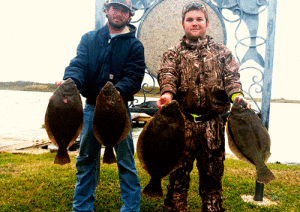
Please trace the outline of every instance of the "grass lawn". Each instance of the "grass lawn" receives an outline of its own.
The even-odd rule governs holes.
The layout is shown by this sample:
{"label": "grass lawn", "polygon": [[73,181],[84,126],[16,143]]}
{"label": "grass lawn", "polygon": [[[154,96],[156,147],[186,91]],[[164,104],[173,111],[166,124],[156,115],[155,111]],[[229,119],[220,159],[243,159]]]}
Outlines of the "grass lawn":
{"label": "grass lawn", "polygon": [[[75,175],[76,170],[75,165],[75,157],[71,156],[71,164],[61,166],[53,164],[55,153],[48,153],[40,155],[0,153],[0,211],[64,211],[71,211],[73,195],[76,180]],[[225,174],[223,178],[224,207],[229,211],[276,211],[280,212],[287,211],[300,211],[300,166],[291,166],[276,164],[267,164],[277,178],[269,184],[265,185],[264,197],[278,203],[277,205],[267,206],[259,206],[251,203],[247,203],[242,200],[241,196],[246,194],[249,195],[254,195],[255,179],[255,171],[253,167],[243,162],[232,159],[226,159],[225,164]],[[119,211],[122,204],[120,199],[118,174],[116,164],[110,165],[105,165],[101,164],[101,174],[100,183],[96,190],[95,211]],[[201,211],[201,200],[198,193],[198,175],[197,170],[195,167],[191,176],[191,183],[188,202],[189,207],[189,211]],[[141,212],[146,212],[163,211],[163,199],[155,199],[142,195],[141,208]],[[136,157],[136,164],[143,190],[150,178],[142,168]],[[166,186],[168,182],[168,177],[163,180],[164,195],[166,193]]]}

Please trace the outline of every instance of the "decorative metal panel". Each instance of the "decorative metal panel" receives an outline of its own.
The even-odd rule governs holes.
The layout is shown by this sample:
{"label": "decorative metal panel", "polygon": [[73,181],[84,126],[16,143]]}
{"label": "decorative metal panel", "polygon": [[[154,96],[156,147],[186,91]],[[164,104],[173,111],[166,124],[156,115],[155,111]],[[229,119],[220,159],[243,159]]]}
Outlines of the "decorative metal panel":
{"label": "decorative metal panel", "polygon": [[[268,129],[272,78],[274,48],[277,0],[203,0],[208,10],[211,24],[207,33],[215,37],[216,41],[224,43],[233,53],[240,64],[240,72],[245,96],[253,100],[253,109],[262,114],[262,119],[264,124]],[[155,86],[157,86],[156,75],[160,61],[163,52],[173,45],[177,44],[184,33],[181,24],[181,11],[184,4],[193,0],[132,0],[136,14],[133,19],[132,23],[138,26],[137,36],[145,46],[145,53],[147,69],[145,71],[146,75],[151,77],[151,83],[147,83],[143,84],[142,89],[144,93],[144,104],[146,101],[147,93],[152,93]],[[99,3],[103,4],[103,0],[96,0],[96,8],[100,8]],[[139,112],[132,101],[131,108],[132,111]],[[96,24],[101,17],[96,10]],[[261,105],[256,99],[262,99]],[[262,28],[260,24],[267,27]]]}

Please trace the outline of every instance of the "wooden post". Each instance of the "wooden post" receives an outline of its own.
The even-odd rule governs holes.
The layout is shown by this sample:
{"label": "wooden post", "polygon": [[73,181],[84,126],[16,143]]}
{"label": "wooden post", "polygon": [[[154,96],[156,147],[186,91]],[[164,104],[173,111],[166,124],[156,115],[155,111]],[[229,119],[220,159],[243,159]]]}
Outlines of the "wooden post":
{"label": "wooden post", "polygon": [[260,183],[256,181],[255,188],[254,202],[255,201],[263,201],[263,197],[264,185],[263,183]]}

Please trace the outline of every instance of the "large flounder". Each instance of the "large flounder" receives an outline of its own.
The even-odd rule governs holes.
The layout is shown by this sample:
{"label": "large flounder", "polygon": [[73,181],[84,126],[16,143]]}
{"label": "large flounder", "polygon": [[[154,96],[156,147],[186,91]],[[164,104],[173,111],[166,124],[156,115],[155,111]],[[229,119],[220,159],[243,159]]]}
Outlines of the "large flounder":
{"label": "large flounder", "polygon": [[137,146],[137,154],[142,166],[148,173],[151,177],[149,184],[143,189],[143,194],[153,197],[163,197],[161,183],[161,179],[171,173],[175,169],[176,169],[179,161],[183,153],[185,142],[185,118],[180,109],[177,101],[173,100],[173,101],[164,106],[154,114],[154,115],[145,125],[139,136]]}
{"label": "large flounder", "polygon": [[230,114],[228,118],[227,127],[228,142],[231,150],[238,158],[251,164],[256,167],[257,175],[257,181],[263,183],[268,183],[276,178],[274,176],[265,163],[269,158],[271,154],[270,151],[270,143],[271,145],[270,137],[267,130],[263,124],[261,120],[252,109],[245,109],[246,103],[242,100],[233,102]]}
{"label": "large flounder", "polygon": [[69,78],[58,87],[50,98],[47,108],[45,116],[45,125],[46,131],[51,142],[57,146],[58,150],[54,163],[57,164],[63,165],[67,163],[70,163],[70,159],[67,150],[76,140],[80,133],[82,129],[83,123],[83,109],[80,95],[76,85],[73,80]]}
{"label": "large flounder", "polygon": [[104,152],[103,163],[111,164],[116,162],[115,156],[113,152],[113,147],[117,145],[121,141],[125,139],[130,131],[131,125],[126,106],[120,94],[114,86],[112,82],[108,81],[105,85],[101,90],[97,98],[95,110],[93,120],[93,131],[95,136],[100,143],[106,147]]}

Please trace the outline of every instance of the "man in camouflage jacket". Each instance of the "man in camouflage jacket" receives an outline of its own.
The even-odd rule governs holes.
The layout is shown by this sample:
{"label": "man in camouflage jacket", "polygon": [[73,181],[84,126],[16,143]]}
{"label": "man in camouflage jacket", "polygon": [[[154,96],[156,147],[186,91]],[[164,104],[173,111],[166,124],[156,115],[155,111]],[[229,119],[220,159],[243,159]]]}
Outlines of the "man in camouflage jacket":
{"label": "man in camouflage jacket", "polygon": [[202,211],[224,211],[222,204],[222,185],[221,180],[224,172],[225,146],[224,132],[225,122],[221,115],[227,112],[230,108],[230,101],[241,98],[247,103],[247,108],[251,107],[250,103],[244,99],[239,75],[238,71],[239,67],[232,54],[223,44],[214,43],[211,37],[205,34],[209,24],[207,12],[203,4],[196,3],[190,3],[185,6],[183,10],[183,18],[182,22],[185,34],[180,44],[168,50],[164,53],[160,69],[158,75],[158,80],[161,91],[161,96],[157,103],[159,109],[173,99],[178,101],[182,111],[186,115],[185,132],[186,146],[180,167],[171,174],[169,179],[168,192],[165,200],[165,204],[167,211],[178,211],[183,212],[187,211],[187,200],[190,178],[190,173],[193,169],[193,165],[195,158],[197,161],[197,167],[199,171],[199,190],[202,201]]}

